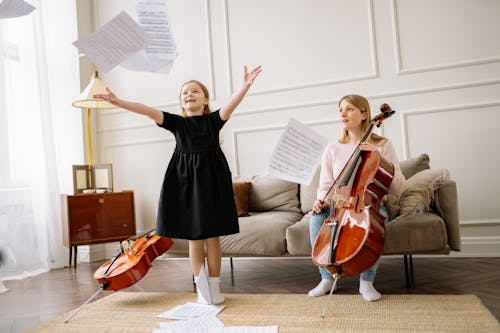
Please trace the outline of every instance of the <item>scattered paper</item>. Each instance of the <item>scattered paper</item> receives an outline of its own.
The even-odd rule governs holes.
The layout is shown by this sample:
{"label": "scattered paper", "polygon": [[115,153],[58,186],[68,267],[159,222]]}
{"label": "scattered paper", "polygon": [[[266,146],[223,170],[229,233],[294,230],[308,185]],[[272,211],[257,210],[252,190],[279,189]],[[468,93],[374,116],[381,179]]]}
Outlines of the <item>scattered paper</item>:
{"label": "scattered paper", "polygon": [[268,168],[268,173],[272,176],[293,182],[304,184],[310,184],[315,173],[316,169],[320,162],[322,153],[329,141],[323,136],[309,128],[295,119],[291,118],[287,126],[281,136],[271,158]]}
{"label": "scattered paper", "polygon": [[204,332],[211,333],[278,333],[278,326],[226,326],[228,327],[218,328],[213,328],[209,330],[208,330]]}
{"label": "scattered paper", "polygon": [[79,39],[73,43],[79,50],[92,60],[92,61],[102,72],[106,73],[132,55],[148,46],[150,42],[150,37],[124,10],[120,14],[91,34]]}
{"label": "scattered paper", "polygon": [[199,294],[207,304],[212,304],[212,295],[211,295],[208,281],[208,277],[205,271],[204,264],[203,264],[200,269],[199,275],[195,282],[196,282],[197,291]]}
{"label": "scattered paper", "polygon": [[160,322],[160,330],[156,329],[153,331],[154,333],[169,332],[175,333],[180,332],[195,332],[201,330],[205,330],[211,328],[225,327],[224,325],[217,317],[213,316],[202,316],[191,319],[175,321],[176,322]]}
{"label": "scattered paper", "polygon": [[[278,325],[274,326],[226,326],[228,327],[220,326],[216,326],[214,322],[209,321],[205,322],[194,323],[194,320],[190,321],[180,321],[169,323],[160,323],[160,329],[153,329],[152,333],[223,333],[278,333],[279,329]],[[168,324],[176,324],[171,326],[165,326]],[[214,325],[214,326],[207,326],[209,325]],[[222,322],[218,321],[222,324]]]}
{"label": "scattered paper", "polygon": [[124,61],[121,66],[128,69],[136,71],[143,71],[169,73],[173,65],[173,62],[177,56],[175,43],[168,14],[168,10],[166,0],[136,0],[136,10],[139,24],[145,32],[149,35],[151,42],[145,49],[136,53]]}
{"label": "scattered paper", "polygon": [[173,319],[186,320],[202,316],[206,316],[210,315],[214,316],[224,309],[224,305],[219,306],[215,305],[208,305],[197,303],[189,302],[182,305],[177,306],[170,310],[157,315],[157,317],[167,319]]}
{"label": "scattered paper", "polygon": [[22,0],[4,0],[0,2],[0,19],[20,17],[30,14],[35,8],[35,7],[28,3]]}

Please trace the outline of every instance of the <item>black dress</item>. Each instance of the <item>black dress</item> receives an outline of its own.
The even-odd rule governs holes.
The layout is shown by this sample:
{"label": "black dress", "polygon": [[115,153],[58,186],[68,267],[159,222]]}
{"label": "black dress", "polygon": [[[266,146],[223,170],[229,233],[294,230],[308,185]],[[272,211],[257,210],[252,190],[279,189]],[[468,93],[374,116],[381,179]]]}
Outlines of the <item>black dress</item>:
{"label": "black dress", "polygon": [[185,117],[163,112],[164,117],[163,122],[160,126],[170,131],[175,135],[176,147],[166,171],[160,196],[156,230],[157,235],[174,238],[195,240],[237,233],[239,232],[238,218],[233,194],[231,173],[226,159],[219,145],[219,132],[225,123],[220,117],[218,110],[208,115]]}

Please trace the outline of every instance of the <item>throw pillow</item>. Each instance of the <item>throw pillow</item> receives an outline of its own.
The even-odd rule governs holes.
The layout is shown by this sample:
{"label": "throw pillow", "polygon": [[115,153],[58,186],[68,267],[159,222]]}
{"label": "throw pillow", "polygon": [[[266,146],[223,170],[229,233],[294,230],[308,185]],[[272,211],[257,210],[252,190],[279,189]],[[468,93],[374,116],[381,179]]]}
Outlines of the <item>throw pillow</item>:
{"label": "throw pillow", "polygon": [[249,199],[249,210],[253,212],[274,211],[279,211],[300,212],[298,190],[298,184],[275,178],[267,175],[253,176],[251,180],[252,186],[252,190]]}
{"label": "throw pillow", "polygon": [[420,156],[406,160],[402,161],[400,161],[400,167],[402,172],[406,179],[408,179],[417,173],[423,170],[429,169],[430,168],[429,161],[430,160],[428,155],[426,154],[421,154]]}
{"label": "throw pillow", "polygon": [[399,199],[397,195],[390,193],[384,197],[383,202],[387,210],[389,216],[388,218],[389,220],[393,220],[395,218],[400,214],[400,210]]}
{"label": "throw pillow", "polygon": [[450,179],[449,172],[447,169],[429,169],[418,172],[408,179],[403,186],[402,191],[399,201],[400,209],[400,216],[414,216],[428,210],[432,201],[434,198],[434,194],[436,189],[445,182]]}
{"label": "throw pillow", "polygon": [[248,203],[251,186],[251,182],[233,182],[233,189],[235,202],[237,210],[238,217],[244,216],[248,216]]}

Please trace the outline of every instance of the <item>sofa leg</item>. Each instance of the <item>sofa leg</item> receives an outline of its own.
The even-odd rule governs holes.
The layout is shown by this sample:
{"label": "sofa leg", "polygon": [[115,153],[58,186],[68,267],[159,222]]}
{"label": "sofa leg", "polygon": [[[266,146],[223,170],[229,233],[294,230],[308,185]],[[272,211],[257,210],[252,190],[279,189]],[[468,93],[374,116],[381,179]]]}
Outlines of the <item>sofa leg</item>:
{"label": "sofa leg", "polygon": [[413,288],[414,284],[414,279],[413,264],[412,255],[410,254],[405,254],[404,257],[404,264],[405,274],[406,288],[409,289]]}
{"label": "sofa leg", "polygon": [[231,275],[231,285],[234,286],[234,272],[233,259],[234,258],[230,257],[230,261]]}

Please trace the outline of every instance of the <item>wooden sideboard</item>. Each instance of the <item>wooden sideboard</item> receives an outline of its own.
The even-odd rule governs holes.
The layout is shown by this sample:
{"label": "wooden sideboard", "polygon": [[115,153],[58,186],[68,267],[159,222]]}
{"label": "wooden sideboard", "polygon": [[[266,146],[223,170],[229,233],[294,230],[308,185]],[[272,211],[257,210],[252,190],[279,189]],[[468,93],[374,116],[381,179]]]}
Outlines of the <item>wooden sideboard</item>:
{"label": "wooden sideboard", "polygon": [[74,266],[76,269],[77,255],[77,246],[119,241],[124,240],[136,234],[135,223],[135,218],[134,195],[133,191],[123,191],[98,194],[88,194],[62,195],[63,233],[63,242],[65,246],[69,247],[69,266],[71,266],[73,248],[74,250]]}

